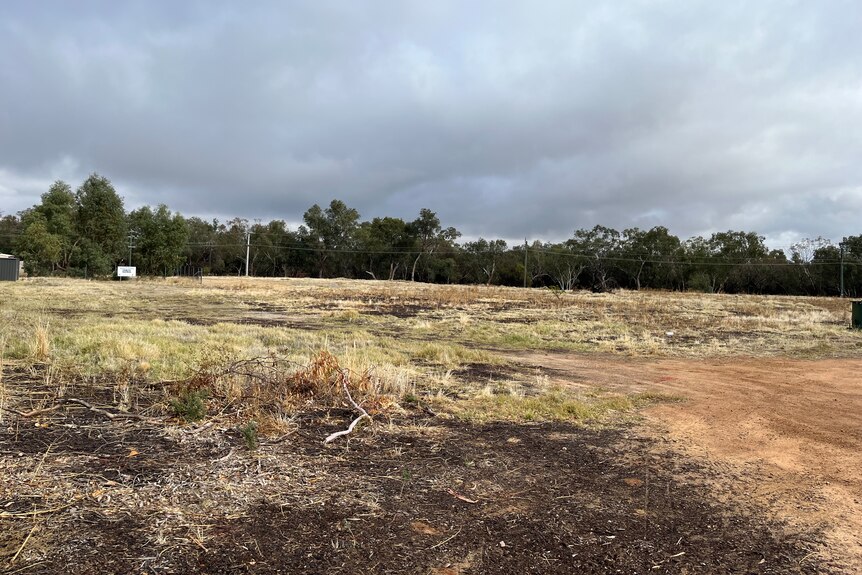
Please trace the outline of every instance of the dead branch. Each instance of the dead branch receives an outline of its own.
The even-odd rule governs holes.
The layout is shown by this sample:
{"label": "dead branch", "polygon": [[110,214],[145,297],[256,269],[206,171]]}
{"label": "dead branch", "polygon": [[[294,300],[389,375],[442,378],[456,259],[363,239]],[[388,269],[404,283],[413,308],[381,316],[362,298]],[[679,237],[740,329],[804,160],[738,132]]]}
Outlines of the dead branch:
{"label": "dead branch", "polygon": [[215,423],[213,420],[209,422],[204,424],[187,432],[187,435],[194,435],[202,432],[213,427]]}
{"label": "dead branch", "polygon": [[36,409],[26,412],[22,412],[14,409],[8,408],[2,408],[8,411],[14,413],[22,417],[27,418],[48,413],[55,411],[61,407],[60,405],[55,405],[47,408]]}
{"label": "dead branch", "polygon": [[290,431],[274,439],[266,441],[259,442],[263,445],[271,445],[278,444],[284,441],[293,435],[298,431],[298,428]]}
{"label": "dead branch", "polygon": [[98,414],[103,415],[111,420],[120,419],[127,419],[150,420],[148,417],[138,414],[119,412],[121,413],[112,413],[104,409],[99,408],[84,400],[77,398],[59,398],[56,400],[60,403],[76,403]]}
{"label": "dead branch", "polygon": [[34,517],[40,515],[48,514],[63,510],[71,507],[75,503],[70,503],[65,505],[53,508],[37,510],[26,512],[10,512],[4,511],[0,512],[0,518],[21,518]]}
{"label": "dead branch", "polygon": [[356,419],[354,419],[346,430],[333,433],[325,439],[324,444],[327,444],[342,436],[349,435],[360,421],[366,418],[371,419],[371,418],[367,411],[356,403],[353,399],[349,391],[347,384],[348,377],[342,369],[341,372],[341,381],[344,392],[349,402],[360,414]]}
{"label": "dead branch", "polygon": [[81,405],[89,410],[104,416],[111,420],[120,419],[134,419],[148,421],[153,419],[139,414],[122,412],[116,413],[112,413],[104,409],[97,407],[82,399],[76,398],[57,398],[57,403],[51,407],[36,409],[26,412],[4,407],[3,410],[13,413],[21,417],[28,418],[46,414],[53,412],[61,408],[64,403],[73,403]]}

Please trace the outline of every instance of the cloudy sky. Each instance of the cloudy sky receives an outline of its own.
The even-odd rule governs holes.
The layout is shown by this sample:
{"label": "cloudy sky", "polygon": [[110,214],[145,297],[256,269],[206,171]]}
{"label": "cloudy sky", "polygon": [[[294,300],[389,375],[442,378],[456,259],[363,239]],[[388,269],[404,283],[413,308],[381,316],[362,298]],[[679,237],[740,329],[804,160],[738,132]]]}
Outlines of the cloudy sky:
{"label": "cloudy sky", "polygon": [[129,208],[162,202],[186,215],[300,220],[305,208],[339,197],[367,218],[389,214],[411,219],[425,206],[469,236],[564,239],[576,228],[603,224],[618,228],[664,225],[682,237],[730,229],[758,230],[777,248],[801,237],[858,235],[862,228],[862,4],[856,0],[778,0],[486,1],[297,1],[217,2],[13,1],[0,2],[0,212],[13,213],[34,204],[55,178],[77,185],[92,171],[111,178]]}

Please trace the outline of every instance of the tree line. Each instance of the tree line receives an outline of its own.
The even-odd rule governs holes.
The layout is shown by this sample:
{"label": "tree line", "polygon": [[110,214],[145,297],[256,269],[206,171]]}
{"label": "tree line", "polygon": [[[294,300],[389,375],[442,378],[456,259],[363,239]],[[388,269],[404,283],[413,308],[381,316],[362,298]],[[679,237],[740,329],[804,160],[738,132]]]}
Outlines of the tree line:
{"label": "tree line", "polygon": [[289,277],[335,277],[541,287],[602,291],[642,288],[734,293],[840,295],[843,275],[844,295],[862,296],[862,236],[849,236],[838,245],[822,238],[801,240],[787,251],[767,249],[763,237],[751,231],[729,231],[682,240],[663,227],[617,230],[602,226],[575,230],[571,238],[561,242],[534,242],[510,246],[501,238],[459,242],[460,231],[444,226],[433,211],[423,208],[414,220],[383,216],[362,222],[358,211],[335,199],[325,207],[314,205],[303,214],[303,225],[291,230],[282,219],[265,222],[236,218],[223,222],[179,215],[164,205],[144,206],[126,213],[123,200],[108,179],[93,173],[75,191],[64,181],[56,181],[34,206],[15,215],[0,216],[0,251],[19,255],[30,275],[61,275],[77,277],[111,277],[117,265],[136,265],[139,275],[243,275],[247,265],[250,275]]}

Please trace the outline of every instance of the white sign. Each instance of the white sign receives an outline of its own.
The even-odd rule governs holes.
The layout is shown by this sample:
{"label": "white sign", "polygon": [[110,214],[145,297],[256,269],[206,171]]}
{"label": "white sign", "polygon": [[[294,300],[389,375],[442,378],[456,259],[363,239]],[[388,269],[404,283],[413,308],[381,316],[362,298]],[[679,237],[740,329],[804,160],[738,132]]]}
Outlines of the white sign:
{"label": "white sign", "polygon": [[117,271],[117,277],[136,277],[136,267],[132,266],[118,266]]}

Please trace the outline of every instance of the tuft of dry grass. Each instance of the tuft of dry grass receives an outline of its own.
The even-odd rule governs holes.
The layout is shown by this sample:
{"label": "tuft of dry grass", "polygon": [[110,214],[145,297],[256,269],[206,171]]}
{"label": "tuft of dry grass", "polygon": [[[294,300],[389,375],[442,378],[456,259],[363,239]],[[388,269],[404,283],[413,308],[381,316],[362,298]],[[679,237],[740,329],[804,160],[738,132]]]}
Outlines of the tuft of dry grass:
{"label": "tuft of dry grass", "polygon": [[188,421],[198,421],[212,412],[239,420],[244,418],[254,420],[256,432],[265,435],[284,431],[297,413],[303,410],[347,406],[345,391],[371,414],[384,412],[397,404],[397,398],[385,391],[396,389],[383,383],[372,371],[354,372],[341,366],[337,358],[327,350],[318,350],[306,364],[299,365],[273,356],[248,359],[233,359],[217,361],[209,357],[189,379],[174,383],[168,403],[176,415]]}
{"label": "tuft of dry grass", "polygon": [[38,325],[34,331],[34,339],[32,347],[32,355],[35,360],[39,362],[46,362],[50,359],[51,350],[50,339],[48,331],[48,324],[46,323],[43,325]]}

